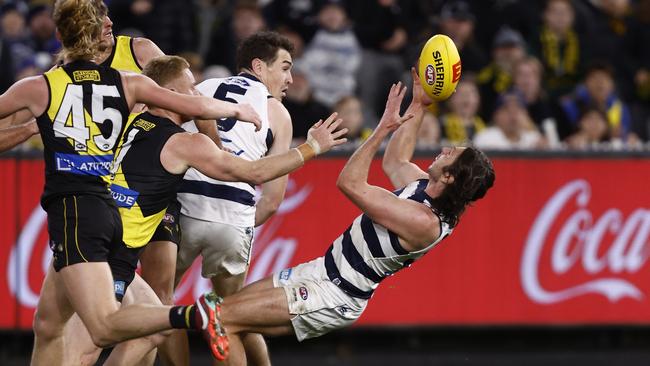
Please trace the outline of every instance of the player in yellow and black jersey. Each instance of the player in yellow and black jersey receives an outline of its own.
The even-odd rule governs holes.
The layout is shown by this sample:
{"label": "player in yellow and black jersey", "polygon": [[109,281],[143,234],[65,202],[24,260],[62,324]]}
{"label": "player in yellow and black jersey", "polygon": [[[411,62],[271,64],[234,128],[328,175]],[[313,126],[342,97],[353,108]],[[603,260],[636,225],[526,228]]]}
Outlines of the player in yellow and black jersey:
{"label": "player in yellow and black jersey", "polygon": [[[121,301],[129,285],[133,280],[140,252],[156,235],[177,245],[180,243],[180,233],[176,220],[178,216],[176,200],[176,193],[182,181],[183,174],[170,174],[161,164],[160,155],[163,147],[171,136],[185,131],[176,123],[168,118],[147,112],[131,116],[132,120],[125,132],[123,140],[116,152],[115,159],[111,173],[111,183],[110,187],[113,198],[117,204],[123,225],[123,243],[127,246],[121,248],[109,257],[109,264],[113,274],[117,299]],[[167,224],[160,224],[166,220]]]}
{"label": "player in yellow and black jersey", "polygon": [[49,92],[49,100],[45,112],[36,118],[44,143],[45,167],[47,176],[42,204],[46,206],[49,199],[67,194],[90,193],[106,198],[110,197],[101,176],[108,174],[113,158],[113,151],[121,136],[129,111],[119,72],[113,69],[101,67],[89,61],[75,61],[52,70],[44,74]]}
{"label": "player in yellow and black jersey", "polygon": [[[101,65],[124,71],[130,71],[138,73],[141,73],[144,66],[140,64],[136,55],[134,47],[134,43],[138,42],[143,43],[147,41],[150,43],[149,47],[155,47],[155,49],[159,51],[153,42],[147,40],[134,39],[134,38],[127,36],[116,36],[113,40],[114,45],[110,49],[111,51],[107,58],[101,64]],[[146,59],[143,61],[145,65],[150,59]],[[156,56],[163,55],[160,51]],[[141,50],[140,53],[144,53]]]}
{"label": "player in yellow and black jersey", "polygon": [[124,133],[124,139],[115,156],[114,169],[111,173],[111,192],[119,208],[125,230],[123,240],[126,245],[133,248],[141,247],[147,244],[151,238],[158,224],[163,218],[169,202],[175,199],[177,190],[183,178],[182,174],[171,174],[165,170],[160,161],[160,152],[169,138],[176,133],[185,132],[178,124],[167,118],[155,115],[149,112],[144,112],[133,117],[133,121]]}
{"label": "player in yellow and black jersey", "polygon": [[[190,322],[169,307],[157,306],[119,308],[114,299],[114,286],[108,262],[108,255],[122,239],[122,226],[116,206],[99,176],[120,136],[129,112],[136,102],[156,106],[195,118],[236,118],[260,123],[260,118],[250,106],[224,102],[208,97],[175,93],[160,87],[148,78],[134,73],[124,73],[93,64],[106,18],[106,8],[100,0],[56,0],[53,16],[61,42],[63,65],[47,74],[21,79],[0,96],[0,119],[24,109],[38,117],[38,126],[44,141],[44,157],[46,161],[45,191],[42,199],[43,207],[47,213],[50,242],[55,258],[45,278],[38,303],[34,326],[35,337],[32,364],[64,364],[62,335],[65,324],[75,311],[84,323],[95,344],[103,347],[177,327],[217,332],[216,318],[210,314],[209,325],[194,317]],[[16,136],[0,129],[0,144],[3,148],[16,142]],[[215,311],[216,305],[204,301],[201,306],[206,313]]]}

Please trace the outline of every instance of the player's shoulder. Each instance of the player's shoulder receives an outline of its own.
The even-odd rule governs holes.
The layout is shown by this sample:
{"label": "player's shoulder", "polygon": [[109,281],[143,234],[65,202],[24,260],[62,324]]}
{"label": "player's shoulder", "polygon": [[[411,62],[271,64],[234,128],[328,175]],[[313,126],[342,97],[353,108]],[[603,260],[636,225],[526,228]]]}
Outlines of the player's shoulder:
{"label": "player's shoulder", "polygon": [[163,56],[164,54],[160,49],[154,42],[147,38],[141,37],[135,37],[131,39],[131,44],[134,56],[135,56],[139,64],[143,67],[156,57]]}
{"label": "player's shoulder", "polygon": [[203,150],[204,147],[210,144],[214,144],[205,134],[184,131],[173,134],[166,142],[166,147],[171,149],[172,151],[186,153],[191,152],[195,154]]}
{"label": "player's shoulder", "polygon": [[216,90],[221,84],[225,82],[226,78],[210,78],[204,80],[197,84],[196,84],[195,88],[203,95],[209,96],[213,96]]}
{"label": "player's shoulder", "polygon": [[271,120],[273,117],[283,120],[281,121],[286,121],[291,122],[291,117],[287,109],[278,99],[271,97],[267,98],[269,116]]}

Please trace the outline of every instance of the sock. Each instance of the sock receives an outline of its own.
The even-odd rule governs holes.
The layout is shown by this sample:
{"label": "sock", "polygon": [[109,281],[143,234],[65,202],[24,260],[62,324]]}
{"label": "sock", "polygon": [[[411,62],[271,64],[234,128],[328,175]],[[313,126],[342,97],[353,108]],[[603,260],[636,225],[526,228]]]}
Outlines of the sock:
{"label": "sock", "polygon": [[201,329],[203,324],[198,324],[197,320],[201,321],[196,316],[196,307],[193,303],[193,305],[183,306],[175,306],[170,309],[169,318],[172,327],[178,329]]}

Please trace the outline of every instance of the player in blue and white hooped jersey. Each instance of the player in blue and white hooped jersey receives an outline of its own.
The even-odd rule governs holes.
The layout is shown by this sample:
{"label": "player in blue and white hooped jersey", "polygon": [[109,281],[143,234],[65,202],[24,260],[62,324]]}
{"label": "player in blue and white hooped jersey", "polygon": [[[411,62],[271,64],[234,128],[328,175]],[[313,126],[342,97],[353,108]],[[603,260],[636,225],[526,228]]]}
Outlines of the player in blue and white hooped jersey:
{"label": "player in blue and white hooped jersey", "polygon": [[[337,186],[363,212],[340,237],[335,240],[324,256],[280,272],[246,287],[238,293],[223,300],[221,307],[221,321],[230,335],[251,332],[273,335],[294,333],[299,340],[320,336],[328,332],[351,324],[361,316],[373,292],[384,278],[408,266],[438,244],[449,235],[467,206],[483,197],[493,184],[495,176],[492,164],[482,152],[470,147],[444,148],[426,172],[410,162],[415,147],[416,135],[422,120],[425,107],[430,101],[425,94],[413,69],[414,98],[404,117],[399,116],[399,109],[404,93],[400,84],[392,86],[383,117],[372,135],[351,157],[338,177]],[[398,126],[388,145],[383,162],[384,170],[398,190],[392,192],[367,183],[368,173],[373,157],[384,139]]]}
{"label": "player in blue and white hooped jersey", "polygon": [[[242,182],[224,182],[209,178],[195,169],[190,169],[186,174],[177,196],[181,206],[180,224],[183,235],[176,262],[176,281],[180,279],[198,255],[202,256],[202,275],[210,279],[215,289],[221,294],[231,295],[243,287],[251,256],[254,227],[261,225],[276,211],[284,197],[288,177],[284,176],[263,184],[261,198],[255,203],[255,186]],[[291,74],[293,45],[288,39],[274,32],[260,32],[244,40],[237,50],[237,60],[240,74],[232,77],[205,80],[196,86],[197,90],[203,95],[226,101],[250,104],[261,117],[262,122],[260,130],[243,126],[234,119],[223,119],[218,121],[218,137],[223,147],[239,157],[251,161],[257,160],[267,155],[281,154],[289,150],[293,132],[290,115],[281,102],[292,80]],[[270,364],[262,336],[250,334],[243,339],[251,364]],[[197,131],[197,126],[192,121],[182,127],[191,132]]]}

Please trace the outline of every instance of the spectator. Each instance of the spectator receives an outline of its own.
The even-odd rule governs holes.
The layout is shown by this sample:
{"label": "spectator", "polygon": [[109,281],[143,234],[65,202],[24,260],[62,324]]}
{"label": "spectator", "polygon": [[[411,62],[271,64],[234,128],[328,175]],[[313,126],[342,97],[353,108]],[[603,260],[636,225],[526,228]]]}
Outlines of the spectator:
{"label": "spectator", "polygon": [[339,128],[348,128],[348,132],[345,137],[352,143],[356,145],[367,138],[373,130],[363,127],[363,114],[361,101],[355,96],[345,96],[338,101],[334,106],[333,111],[338,112],[338,118],[341,118],[343,121]]}
{"label": "spectator", "polygon": [[302,37],[298,32],[293,30],[293,29],[286,26],[280,26],[276,31],[290,40],[294,47],[294,51],[292,53],[292,57],[295,63],[301,58],[304,53],[305,41]]}
{"label": "spectator", "polygon": [[460,145],[472,140],[475,134],[486,128],[485,123],[482,118],[478,116],[478,112],[480,104],[480,95],[477,87],[474,81],[470,78],[464,77],[458,84],[455,92],[448,101],[450,111],[440,117],[441,134],[443,141],[452,145]]}
{"label": "spectator", "polygon": [[302,140],[306,138],[308,129],[317,121],[324,118],[330,114],[330,109],[324,105],[314,100],[310,84],[304,74],[294,67],[292,72],[293,84],[287,89],[287,94],[283,101],[283,103],[292,117],[293,129],[293,138],[297,140]]}
{"label": "spectator", "polygon": [[503,26],[497,33],[493,41],[492,56],[492,62],[480,71],[477,79],[481,96],[482,105],[480,114],[484,119],[492,114],[494,104],[500,94],[506,91],[511,87],[512,81],[512,74],[516,63],[523,59],[526,54],[525,47],[525,43],[520,33],[508,27]]}
{"label": "spectator", "polygon": [[60,48],[61,44],[56,38],[55,34],[56,28],[52,16],[52,10],[49,6],[43,5],[38,5],[31,8],[27,16],[27,21],[31,35],[31,48],[37,53],[45,53],[51,55],[55,54]]}
{"label": "spectator", "polygon": [[[393,81],[402,79],[405,69],[402,52],[409,41],[401,6],[398,0],[374,0],[362,1],[354,0],[347,3],[351,18],[354,24],[354,31],[362,48],[362,55],[361,64],[364,66],[359,68],[356,77],[358,85],[358,94],[364,107],[365,125],[370,127],[375,125],[383,112],[388,91]],[[408,60],[409,66],[416,61]]]}
{"label": "spectator", "polygon": [[205,62],[210,65],[222,65],[227,67],[233,75],[238,73],[236,62],[236,51],[238,46],[241,41],[258,32],[266,29],[266,23],[264,19],[260,8],[255,2],[245,1],[239,1],[234,7],[230,21],[223,24],[214,32],[216,32],[211,38],[211,46],[208,51]]}
{"label": "spectator", "polygon": [[0,32],[4,41],[7,45],[11,59],[12,69],[8,71],[15,75],[19,71],[18,68],[29,59],[33,57],[34,53],[30,45],[30,39],[26,30],[25,23],[25,15],[27,11],[27,6],[21,2],[11,2],[0,5]]}
{"label": "spectator", "polygon": [[443,6],[440,13],[440,21],[439,25],[440,33],[447,35],[453,40],[459,51],[462,62],[463,72],[469,72],[467,71],[477,72],[487,64],[487,59],[482,49],[474,42],[473,37],[475,17],[466,1],[451,1]]}
{"label": "spectator", "polygon": [[269,25],[275,29],[288,28],[299,34],[304,42],[310,42],[318,28],[318,14],[322,0],[279,1],[276,0],[269,3],[263,10]]}
{"label": "spectator", "polygon": [[572,134],[578,130],[580,116],[582,111],[593,107],[602,111],[606,114],[612,138],[621,138],[625,140],[629,137],[631,122],[631,115],[628,107],[616,94],[614,77],[612,68],[608,64],[600,62],[596,62],[588,68],[585,78],[584,84],[579,85],[571,96],[567,97],[560,103],[563,111],[563,123],[559,123],[558,127],[562,136],[566,136]]}
{"label": "spectator", "polygon": [[601,0],[589,2],[592,20],[588,25],[590,55],[593,60],[610,60],[614,78],[620,94],[624,99],[628,99],[634,94],[633,77],[638,63],[635,50],[631,49],[630,37],[634,35],[635,24],[633,19],[630,15],[631,9],[631,0]]}
{"label": "spectator", "polygon": [[577,132],[567,138],[568,147],[575,150],[585,150],[600,146],[609,140],[609,130],[607,116],[600,110],[596,108],[589,108],[581,116],[578,122],[579,128]]}
{"label": "spectator", "polygon": [[650,105],[650,47],[647,46],[650,44],[650,0],[640,0],[637,4],[636,12],[638,21],[640,25],[638,29],[639,32],[636,47],[639,54],[639,67],[635,73],[634,80],[636,91],[636,96],[638,100]]}
{"label": "spectator", "polygon": [[514,90],[522,96],[528,113],[537,128],[543,132],[551,147],[559,147],[559,139],[557,129],[557,123],[554,117],[554,110],[553,105],[547,98],[541,83],[543,72],[542,66],[539,60],[532,56],[528,56],[515,65],[513,85]]}
{"label": "spectator", "polygon": [[474,138],[474,143],[478,149],[494,149],[498,150],[517,149],[537,149],[544,146],[544,141],[540,133],[535,129],[531,120],[520,97],[513,93],[500,96],[492,121],[491,126],[478,133]]}
{"label": "spectator", "polygon": [[544,67],[545,80],[544,84],[549,95],[553,100],[571,91],[582,75],[584,60],[588,59],[584,42],[575,30],[574,24],[575,16],[574,9],[570,0],[549,0],[542,16],[543,22],[539,31],[531,41],[531,47],[535,55],[540,58]]}
{"label": "spectator", "polygon": [[128,34],[134,36],[145,36],[155,43],[165,54],[178,54],[185,51],[196,51],[198,47],[199,36],[196,20],[196,7],[192,1],[118,0],[107,2],[109,9],[109,15],[114,23],[113,28],[115,34]]}
{"label": "spectator", "polygon": [[353,95],[356,89],[356,73],[361,61],[361,49],[355,35],[352,31],[346,12],[341,3],[337,1],[331,1],[322,6],[318,14],[319,28],[311,41],[308,45],[302,58],[298,64],[303,70],[308,71],[307,77],[313,89],[315,99],[331,108],[342,96]]}

